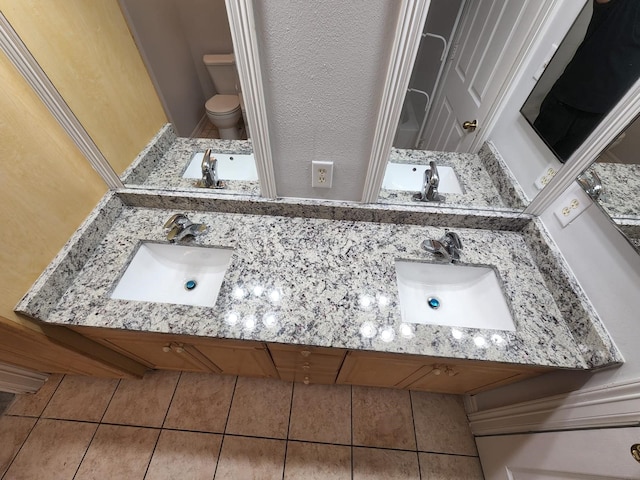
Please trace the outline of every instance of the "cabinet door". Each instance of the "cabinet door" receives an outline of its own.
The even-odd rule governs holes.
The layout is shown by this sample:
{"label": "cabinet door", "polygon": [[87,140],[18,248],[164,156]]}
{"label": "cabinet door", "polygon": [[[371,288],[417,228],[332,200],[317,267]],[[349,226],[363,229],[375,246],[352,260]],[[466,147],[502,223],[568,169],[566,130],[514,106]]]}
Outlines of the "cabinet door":
{"label": "cabinet door", "polygon": [[101,342],[155,369],[189,371],[194,371],[203,372],[212,370],[209,366],[202,363],[189,352],[189,346],[181,342],[173,342],[168,339],[154,339],[148,338],[142,333],[139,338],[102,338]]}
{"label": "cabinet door", "polygon": [[361,352],[349,351],[337,378],[337,383],[383,387],[395,387],[399,388],[403,381],[423,367],[424,362],[410,356],[406,357],[399,355],[369,352]]}
{"label": "cabinet door", "polygon": [[420,370],[403,382],[402,387],[412,390],[419,390],[432,392],[458,394],[472,394],[507,383],[511,383],[529,376],[517,367],[503,367],[496,365],[490,365],[482,366],[477,363],[471,364],[443,363],[441,364],[431,364],[426,368]]}
{"label": "cabinet door", "polygon": [[198,351],[211,362],[221,369],[221,373],[227,374],[262,377],[278,378],[278,375],[268,351],[265,345],[261,343],[246,341],[219,340],[211,339],[210,340],[194,341],[193,344]]}

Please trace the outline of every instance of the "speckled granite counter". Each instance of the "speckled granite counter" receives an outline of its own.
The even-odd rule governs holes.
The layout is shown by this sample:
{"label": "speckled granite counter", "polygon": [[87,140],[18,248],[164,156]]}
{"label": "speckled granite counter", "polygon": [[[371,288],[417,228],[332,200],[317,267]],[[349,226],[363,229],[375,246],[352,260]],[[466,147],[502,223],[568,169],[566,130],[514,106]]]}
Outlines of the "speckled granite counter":
{"label": "speckled granite counter", "polygon": [[597,202],[604,212],[608,214],[612,220],[633,246],[640,251],[640,164],[630,164],[595,162],[587,171],[587,175],[594,171],[600,178],[604,189]]}
{"label": "speckled granite counter", "polygon": [[[425,206],[490,209],[498,211],[522,210],[529,203],[495,148],[488,141],[477,155],[415,150],[392,149],[389,161],[397,163],[427,165],[433,159],[438,165],[452,167],[463,189],[463,194],[445,194],[445,202],[417,204]],[[131,188],[158,189],[195,192],[204,190],[194,186],[194,180],[181,177],[193,154],[210,148],[215,152],[224,153],[247,154],[253,151],[251,141],[206,139],[177,137],[171,124],[166,124],[147,145],[121,177],[124,184]],[[259,195],[260,189],[258,181],[233,181],[225,180],[226,188],[214,192],[220,194]],[[415,192],[382,189],[378,201],[385,204],[416,204],[410,199]]]}
{"label": "speckled granite counter", "polygon": [[[517,231],[456,228],[464,244],[463,263],[493,265],[500,277],[517,327],[516,332],[403,324],[400,317],[394,263],[397,258],[432,262],[434,258],[419,247],[422,239],[442,236],[442,227],[361,221],[361,214],[371,209],[352,209],[352,219],[336,205],[320,203],[299,209],[310,215],[295,216],[295,205],[284,202],[238,200],[182,197],[192,208],[187,212],[191,220],[207,224],[211,230],[197,240],[197,244],[235,248],[215,308],[114,300],[109,295],[140,241],[166,242],[163,224],[180,204],[180,197],[128,192],[107,195],[17,307],[17,311],[51,323],[333,347],[495,361],[564,368],[592,368],[620,362],[621,357],[574,279],[572,284],[566,266],[556,264],[562,257],[546,243],[547,236],[539,222],[523,217],[515,220]],[[382,221],[396,219],[388,210]],[[263,208],[272,209],[267,216],[259,214]]]}
{"label": "speckled granite counter", "polygon": [[[443,202],[433,202],[437,205],[448,206],[470,206],[481,208],[522,210],[528,203],[524,194],[514,178],[508,174],[508,169],[494,147],[487,141],[478,154],[472,154],[399,149],[393,148],[390,157],[390,162],[401,164],[411,164],[420,165],[424,167],[428,166],[430,161],[435,161],[437,166],[444,166],[452,168],[463,190],[462,194],[446,193]],[[381,203],[400,204],[421,203],[411,200],[415,191],[407,191],[391,190],[382,188],[378,199]]]}
{"label": "speckled granite counter", "polygon": [[[203,152],[209,148],[218,153],[251,154],[253,150],[250,140],[229,140],[177,137],[171,124],[166,124],[138,156],[121,177],[124,184],[130,187],[153,188],[160,188],[170,191],[203,191],[201,187],[196,187],[194,179],[181,178],[194,153]],[[225,188],[215,192],[225,194],[260,195],[259,181],[236,181],[222,178],[225,182]]]}

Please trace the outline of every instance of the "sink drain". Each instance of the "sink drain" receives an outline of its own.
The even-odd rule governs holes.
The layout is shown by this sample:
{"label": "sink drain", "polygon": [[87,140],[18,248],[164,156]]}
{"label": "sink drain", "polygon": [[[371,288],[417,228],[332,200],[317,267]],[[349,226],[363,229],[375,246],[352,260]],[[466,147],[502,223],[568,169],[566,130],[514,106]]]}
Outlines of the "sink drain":
{"label": "sink drain", "polygon": [[198,283],[194,280],[188,280],[185,284],[184,286],[186,290],[192,290],[196,288],[197,284]]}
{"label": "sink drain", "polygon": [[438,309],[440,307],[441,303],[439,299],[435,297],[429,297],[427,301],[430,308],[436,310],[434,309]]}

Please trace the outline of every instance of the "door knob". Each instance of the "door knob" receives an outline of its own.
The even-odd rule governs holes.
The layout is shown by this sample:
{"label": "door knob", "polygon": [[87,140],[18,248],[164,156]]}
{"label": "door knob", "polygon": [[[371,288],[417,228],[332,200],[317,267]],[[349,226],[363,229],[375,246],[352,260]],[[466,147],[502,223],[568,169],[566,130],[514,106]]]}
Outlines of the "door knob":
{"label": "door knob", "polygon": [[631,446],[631,454],[636,461],[639,462],[640,462],[640,444],[635,444]]}
{"label": "door knob", "polygon": [[472,120],[474,121],[465,121],[462,125],[463,129],[473,131],[477,128],[477,120]]}

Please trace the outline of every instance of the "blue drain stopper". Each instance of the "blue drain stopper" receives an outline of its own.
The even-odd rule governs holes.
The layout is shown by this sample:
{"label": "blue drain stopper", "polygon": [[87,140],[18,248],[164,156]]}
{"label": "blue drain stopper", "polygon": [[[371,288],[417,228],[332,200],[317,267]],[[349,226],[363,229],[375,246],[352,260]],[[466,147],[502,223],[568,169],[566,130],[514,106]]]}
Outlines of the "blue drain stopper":
{"label": "blue drain stopper", "polygon": [[440,306],[440,300],[434,297],[429,297],[428,300],[428,304],[430,308],[435,309],[439,308]]}
{"label": "blue drain stopper", "polygon": [[193,280],[190,280],[185,283],[185,287],[187,290],[191,290],[195,288],[197,286],[197,282]]}

